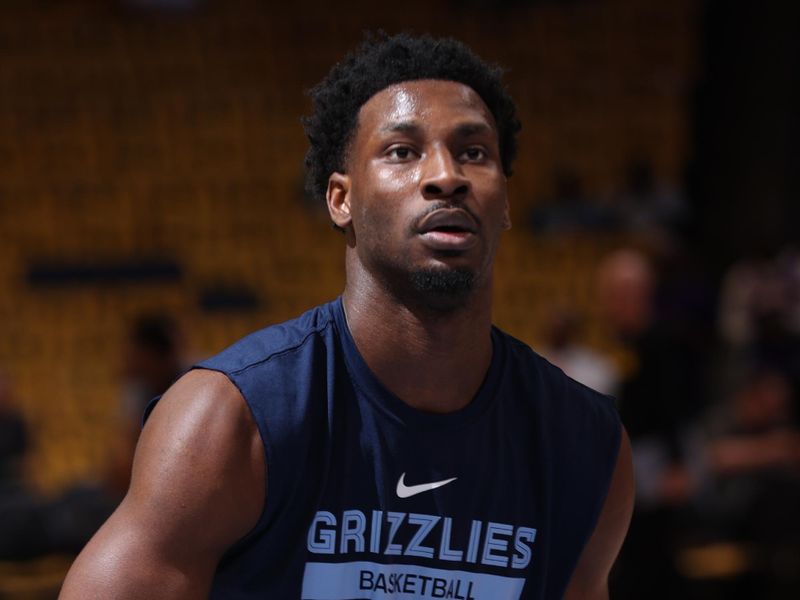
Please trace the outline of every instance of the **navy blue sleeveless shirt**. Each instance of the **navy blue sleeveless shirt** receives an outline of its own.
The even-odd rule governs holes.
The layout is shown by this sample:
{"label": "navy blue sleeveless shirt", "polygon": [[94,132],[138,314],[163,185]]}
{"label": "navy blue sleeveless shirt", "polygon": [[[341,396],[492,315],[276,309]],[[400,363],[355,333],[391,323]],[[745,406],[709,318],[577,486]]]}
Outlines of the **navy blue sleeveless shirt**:
{"label": "navy blue sleeveless shirt", "polygon": [[267,467],[267,497],[263,513],[254,529],[225,554],[214,577],[212,597],[224,599],[289,599],[322,600],[444,598],[467,600],[561,599],[582,550],[594,528],[606,496],[620,444],[621,427],[612,400],[572,380],[520,342],[493,328],[493,359],[477,396],[462,410],[444,415],[419,412],[386,390],[369,369],[353,343],[340,298],[288,322],[254,333],[197,367],[221,371],[239,388],[253,415],[263,441]]}

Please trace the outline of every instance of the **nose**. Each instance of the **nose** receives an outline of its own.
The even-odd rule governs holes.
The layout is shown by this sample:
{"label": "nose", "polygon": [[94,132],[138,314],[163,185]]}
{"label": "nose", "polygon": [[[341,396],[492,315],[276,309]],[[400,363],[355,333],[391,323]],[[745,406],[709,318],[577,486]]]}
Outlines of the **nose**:
{"label": "nose", "polygon": [[424,164],[421,185],[423,197],[430,199],[458,197],[466,196],[470,188],[470,182],[465,176],[461,164],[455,159],[447,148],[435,148],[428,152]]}

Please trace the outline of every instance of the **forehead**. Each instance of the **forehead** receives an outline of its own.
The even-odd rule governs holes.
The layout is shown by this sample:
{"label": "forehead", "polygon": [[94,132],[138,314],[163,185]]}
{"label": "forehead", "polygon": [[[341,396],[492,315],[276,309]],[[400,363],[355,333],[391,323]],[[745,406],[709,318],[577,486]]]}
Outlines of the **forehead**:
{"label": "forehead", "polygon": [[443,126],[451,124],[474,123],[483,123],[496,133],[496,123],[490,111],[479,95],[471,87],[457,82],[438,80],[419,80],[395,84],[384,89],[372,96],[360,109],[358,119],[358,132],[356,137],[363,133],[370,134],[390,128],[394,125],[409,123],[424,127]]}

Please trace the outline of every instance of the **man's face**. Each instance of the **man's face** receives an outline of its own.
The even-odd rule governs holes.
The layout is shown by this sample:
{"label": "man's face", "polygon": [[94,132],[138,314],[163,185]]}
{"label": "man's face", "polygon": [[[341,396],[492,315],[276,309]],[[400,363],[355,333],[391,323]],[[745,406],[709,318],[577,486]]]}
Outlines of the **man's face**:
{"label": "man's face", "polygon": [[435,80],[421,80],[392,85],[373,96],[362,106],[347,162],[347,173],[332,175],[327,198],[334,221],[348,231],[348,240],[364,267],[395,292],[420,292],[439,297],[464,298],[471,289],[490,284],[492,263],[501,231],[509,226],[506,184],[499,152],[497,128],[490,111],[474,90],[460,83]]}

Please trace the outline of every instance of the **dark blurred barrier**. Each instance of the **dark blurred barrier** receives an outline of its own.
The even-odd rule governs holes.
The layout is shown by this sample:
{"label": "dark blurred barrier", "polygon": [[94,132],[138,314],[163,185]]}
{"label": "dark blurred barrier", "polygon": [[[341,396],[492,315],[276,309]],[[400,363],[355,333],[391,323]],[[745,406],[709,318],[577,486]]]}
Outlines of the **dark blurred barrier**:
{"label": "dark blurred barrier", "polygon": [[82,286],[97,286],[127,284],[160,284],[180,282],[183,270],[176,262],[164,259],[137,259],[114,262],[103,262],[93,261],[77,263],[67,263],[60,261],[36,261],[28,268],[26,276],[27,284],[34,288]]}

